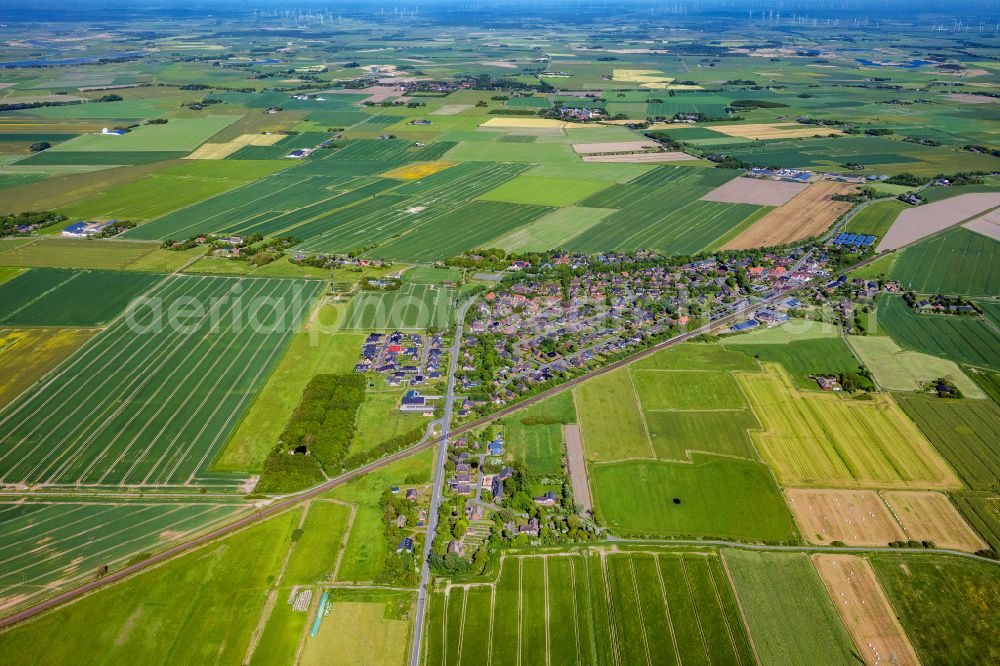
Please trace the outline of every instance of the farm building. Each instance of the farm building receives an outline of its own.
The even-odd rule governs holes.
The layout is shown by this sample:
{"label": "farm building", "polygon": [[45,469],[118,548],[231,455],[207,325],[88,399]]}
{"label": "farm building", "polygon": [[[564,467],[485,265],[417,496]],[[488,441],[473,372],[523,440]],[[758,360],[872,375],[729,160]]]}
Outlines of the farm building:
{"label": "farm building", "polygon": [[100,221],[78,222],[70,225],[64,228],[61,233],[62,236],[74,238],[85,238],[97,235],[104,229],[116,221],[114,219],[109,221]]}

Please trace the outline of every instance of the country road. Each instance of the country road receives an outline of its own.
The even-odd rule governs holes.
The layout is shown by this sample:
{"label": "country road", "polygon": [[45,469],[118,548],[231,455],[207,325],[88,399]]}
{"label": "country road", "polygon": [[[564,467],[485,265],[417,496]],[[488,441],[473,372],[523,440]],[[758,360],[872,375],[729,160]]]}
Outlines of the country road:
{"label": "country road", "polygon": [[[0,619],[0,629],[27,620],[55,607],[78,598],[217,539],[227,536],[344,484],[358,477],[391,464],[439,443],[441,438],[426,437],[421,442],[330,479],[312,488],[284,497],[252,514],[210,531],[189,541],[175,545],[144,560],[115,571],[105,576],[59,594],[36,605],[21,610]],[[483,426],[498,418],[502,418],[559,393],[570,390],[586,380],[612,372],[633,362],[695,338],[719,326],[728,324],[747,316],[758,309],[779,302],[792,293],[807,288],[809,284],[799,284],[778,291],[770,297],[697,328],[662,341],[628,356],[569,380],[524,400],[458,426],[449,432],[452,437]],[[877,255],[844,269],[845,273],[871,263]]]}

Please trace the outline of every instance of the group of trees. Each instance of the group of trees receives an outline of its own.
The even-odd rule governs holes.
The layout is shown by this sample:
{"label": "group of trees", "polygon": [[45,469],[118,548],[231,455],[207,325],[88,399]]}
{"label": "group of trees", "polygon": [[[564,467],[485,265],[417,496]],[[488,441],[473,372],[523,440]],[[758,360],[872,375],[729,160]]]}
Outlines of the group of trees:
{"label": "group of trees", "polygon": [[304,391],[300,403],[287,424],[280,438],[280,444],[284,451],[297,455],[313,455],[328,470],[338,469],[347,453],[355,433],[355,418],[358,410],[364,400],[366,381],[363,375],[353,374],[324,374],[314,376]]}
{"label": "group of trees", "polygon": [[39,228],[60,222],[65,221],[66,217],[51,211],[30,211],[7,215],[0,215],[0,236],[8,236],[23,235],[31,232],[19,232],[17,228],[22,227]]}

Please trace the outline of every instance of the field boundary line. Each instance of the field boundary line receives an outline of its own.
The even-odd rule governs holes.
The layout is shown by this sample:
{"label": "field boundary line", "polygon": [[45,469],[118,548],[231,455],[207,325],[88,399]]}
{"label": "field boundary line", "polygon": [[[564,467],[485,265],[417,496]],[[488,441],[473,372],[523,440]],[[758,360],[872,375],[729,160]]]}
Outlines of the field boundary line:
{"label": "field boundary line", "polygon": [[544,587],[545,591],[544,606],[545,627],[546,663],[547,666],[551,664],[551,633],[549,624],[550,622],[550,606],[549,595],[550,593],[548,571],[548,558],[542,558]]}
{"label": "field boundary line", "polygon": [[720,547],[719,552],[719,558],[724,572],[730,585],[730,589],[733,595],[738,610],[743,623],[745,632],[752,650],[755,661],[758,666],[762,664],[758,650],[751,631],[744,607],[726,560],[724,551]]}
{"label": "field boundary line", "polygon": [[332,574],[332,580],[337,581],[342,563],[353,527],[358,508],[356,504],[330,499],[326,499],[326,501],[340,505],[349,507],[350,511],[347,524],[339,545],[337,557]]}
{"label": "field boundary line", "polygon": [[621,661],[618,640],[614,604],[608,579],[607,564],[607,553],[601,550],[600,559],[605,594],[608,611],[608,618],[609,632],[611,639],[611,648],[613,651],[615,664],[621,666]]}
{"label": "field boundary line", "polygon": [[461,663],[464,640],[464,634],[469,592],[467,588],[462,588],[463,598],[461,610],[461,623],[459,629],[458,646],[457,651],[458,659],[458,663]]}
{"label": "field boundary line", "polygon": [[705,634],[700,612],[697,601],[692,588],[684,556],[682,553],[678,558],[680,563],[690,601],[693,608],[702,644],[708,664],[712,662],[708,645]]}
{"label": "field boundary line", "polygon": [[523,607],[524,603],[523,586],[523,558],[517,557],[518,571],[518,628],[517,651],[517,665],[521,666],[522,660],[521,655],[522,651],[523,621]]}
{"label": "field boundary line", "polygon": [[709,579],[712,585],[713,592],[721,614],[726,627],[727,634],[734,653],[739,661],[742,662],[731,625],[723,604],[714,573],[711,566],[711,560],[706,557],[706,563]]}
{"label": "field boundary line", "polygon": [[[581,651],[580,626],[576,585],[576,565],[575,558],[570,561],[569,569],[573,603],[573,618],[574,622],[577,663],[579,664],[583,663],[583,656]],[[585,559],[583,564],[586,565]]]}
{"label": "field boundary line", "polygon": [[[491,583],[490,625],[488,640],[487,658],[486,663],[491,665],[492,661],[493,639],[495,620],[496,596],[496,585]],[[502,556],[500,569],[502,574],[503,558]]]}
{"label": "field boundary line", "polygon": [[[240,338],[236,335],[227,343],[222,351],[218,352],[216,348],[222,340],[221,335],[217,340],[213,341],[192,369],[186,373],[194,374],[208,358],[215,358],[202,377],[210,375]],[[122,480],[118,485],[128,485],[126,481],[139,464],[146,461],[146,457],[169,427],[177,425],[168,420],[150,440],[148,445],[143,449],[124,473]],[[82,481],[110,450],[121,434],[125,432],[130,424],[141,414],[141,410],[136,410],[123,428],[119,430],[104,449],[81,473],[77,480]],[[160,401],[160,406],[148,420],[153,421],[166,409],[169,402],[184,386],[184,381],[177,383],[165,398],[161,398],[159,390],[155,391],[151,399]],[[102,484],[118,463],[131,451],[133,446],[143,433],[139,432],[126,445],[120,454],[97,480],[97,484]],[[174,413],[180,413],[192,397],[196,396],[204,380],[203,378],[190,392],[180,405],[176,407]],[[192,415],[167,446],[172,445],[184,432],[194,415]],[[180,362],[171,370],[166,379],[170,380],[185,367]],[[240,351],[240,355],[253,339],[251,336]],[[146,485],[151,470],[139,485]],[[221,377],[216,380],[216,387],[222,381]],[[169,383],[162,381],[161,386],[166,387]],[[159,464],[159,460],[153,466],[154,471]],[[128,399],[123,405],[131,405]],[[216,411],[222,403],[216,405]]]}
{"label": "field boundary line", "polygon": [[670,605],[665,589],[665,585],[660,564],[661,553],[652,553],[658,580],[662,600],[664,604],[665,615],[670,636],[678,666],[682,666],[683,660],[676,637]]}
{"label": "field boundary line", "polygon": [[[276,602],[279,588],[283,581],[290,560],[296,548],[297,542],[291,541],[288,548],[274,583],[269,592],[259,616],[258,621],[251,636],[243,662],[247,666],[251,661],[256,648],[269,620]],[[303,504],[303,508],[298,525],[298,530],[303,528],[312,505],[312,501]]]}
{"label": "field boundary line", "polygon": [[634,403],[637,408],[642,426],[652,459],[656,460],[657,456],[653,445],[648,425],[645,417],[643,405],[636,388],[631,367],[626,367],[626,372],[628,376],[634,399]]}
{"label": "field boundary line", "polygon": [[649,647],[649,640],[647,635],[645,622],[639,590],[634,567],[634,561],[630,553],[626,556],[629,566],[629,571],[633,589],[636,596],[636,605],[639,617],[639,624],[643,641],[643,645],[646,655],[648,664],[652,666],[653,662]]}

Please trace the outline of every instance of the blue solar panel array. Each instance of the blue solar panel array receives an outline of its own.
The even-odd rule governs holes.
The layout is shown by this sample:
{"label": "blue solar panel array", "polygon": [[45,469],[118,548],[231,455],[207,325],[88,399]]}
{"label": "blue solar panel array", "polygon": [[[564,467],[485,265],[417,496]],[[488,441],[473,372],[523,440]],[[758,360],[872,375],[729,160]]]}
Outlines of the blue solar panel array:
{"label": "blue solar panel array", "polygon": [[864,247],[872,246],[876,238],[874,235],[867,235],[842,232],[831,242],[835,245],[841,246]]}

